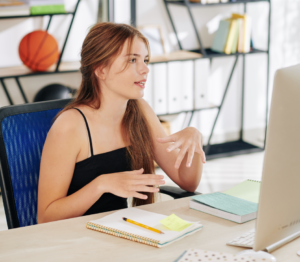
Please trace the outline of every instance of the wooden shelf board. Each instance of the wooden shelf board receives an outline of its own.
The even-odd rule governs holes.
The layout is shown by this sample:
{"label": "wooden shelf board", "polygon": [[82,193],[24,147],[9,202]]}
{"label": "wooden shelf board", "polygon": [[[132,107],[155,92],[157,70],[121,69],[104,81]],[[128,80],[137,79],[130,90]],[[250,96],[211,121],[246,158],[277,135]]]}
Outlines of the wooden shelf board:
{"label": "wooden shelf board", "polygon": [[179,50],[181,51],[177,51],[166,54],[159,56],[154,56],[150,57],[150,63],[154,63],[165,62],[183,60],[190,60],[200,58],[202,58],[202,54],[197,53],[183,50]]}
{"label": "wooden shelf board", "polygon": [[59,68],[59,72],[55,72],[56,65],[52,65],[47,71],[43,72],[34,72],[30,70],[30,69],[23,65],[12,67],[10,67],[0,68],[0,78],[4,78],[23,77],[34,76],[39,75],[43,75],[59,73],[75,72],[79,70],[80,66],[80,62],[62,62]]}

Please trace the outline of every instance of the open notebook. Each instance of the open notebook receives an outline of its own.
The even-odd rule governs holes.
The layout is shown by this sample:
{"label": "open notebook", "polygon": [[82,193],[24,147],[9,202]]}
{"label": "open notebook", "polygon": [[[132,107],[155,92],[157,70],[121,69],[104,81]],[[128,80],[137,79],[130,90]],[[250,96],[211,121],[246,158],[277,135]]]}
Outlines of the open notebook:
{"label": "open notebook", "polygon": [[[100,219],[87,222],[86,228],[90,229],[113,235],[119,237],[157,247],[163,247],[168,245],[172,243],[198,231],[202,229],[202,225],[198,222],[194,222],[186,221],[192,224],[185,229],[179,232],[170,230],[161,224],[159,221],[167,217],[167,216],[147,211],[142,210],[137,208],[130,208],[117,211]],[[121,217],[125,217],[146,225],[160,230],[164,232],[164,234],[159,234],[154,232],[135,225],[129,223],[124,221]]]}

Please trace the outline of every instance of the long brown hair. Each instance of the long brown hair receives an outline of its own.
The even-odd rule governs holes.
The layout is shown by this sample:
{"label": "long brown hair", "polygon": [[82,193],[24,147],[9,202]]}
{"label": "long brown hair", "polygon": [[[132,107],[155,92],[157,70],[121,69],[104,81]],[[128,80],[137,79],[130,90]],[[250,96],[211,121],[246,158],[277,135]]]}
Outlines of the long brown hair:
{"label": "long brown hair", "polygon": [[[137,37],[144,42],[150,58],[150,50],[148,41],[138,30],[131,26],[124,24],[118,24],[105,22],[94,25],[90,30],[83,43],[81,53],[81,66],[80,70],[82,75],[82,79],[80,87],[77,94],[77,97],[60,112],[57,117],[65,111],[80,105],[86,105],[94,109],[99,109],[101,104],[100,97],[101,89],[95,71],[98,67],[103,67],[110,66],[114,58],[121,52],[126,40],[128,40],[128,49],[130,52],[133,41]],[[131,146],[127,146],[127,156],[130,160],[132,170],[138,170],[143,167],[145,175],[154,173],[154,152],[152,139],[149,125],[141,108],[137,100],[129,99],[126,110],[122,120],[123,137],[125,141],[129,141]],[[133,198],[132,205],[135,206],[152,203],[154,202],[154,193],[143,193],[149,197],[145,200]]]}

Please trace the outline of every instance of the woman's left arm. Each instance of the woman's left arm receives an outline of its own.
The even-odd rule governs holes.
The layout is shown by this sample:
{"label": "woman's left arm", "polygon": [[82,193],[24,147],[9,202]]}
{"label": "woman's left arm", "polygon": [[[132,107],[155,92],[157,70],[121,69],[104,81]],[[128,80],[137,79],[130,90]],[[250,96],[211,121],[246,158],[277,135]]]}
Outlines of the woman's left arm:
{"label": "woman's left arm", "polygon": [[205,163],[205,154],[202,148],[202,135],[196,128],[188,127],[168,137],[159,120],[150,106],[143,99],[139,99],[140,105],[143,110],[151,129],[151,133],[153,138],[155,160],[165,173],[178,185],[183,189],[192,192],[194,192],[198,186],[201,178],[203,167],[203,163]]}

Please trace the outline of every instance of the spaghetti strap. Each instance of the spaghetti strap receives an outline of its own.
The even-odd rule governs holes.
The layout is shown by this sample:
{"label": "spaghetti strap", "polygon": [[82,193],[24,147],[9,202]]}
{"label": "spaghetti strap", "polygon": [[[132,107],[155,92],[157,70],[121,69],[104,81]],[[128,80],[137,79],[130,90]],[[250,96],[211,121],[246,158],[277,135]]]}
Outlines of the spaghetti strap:
{"label": "spaghetti strap", "polygon": [[93,153],[92,141],[90,132],[88,124],[85,116],[82,112],[82,111],[77,108],[73,108],[77,110],[78,110],[83,117],[85,122],[88,133],[90,146],[91,154],[91,156],[95,155]]}

